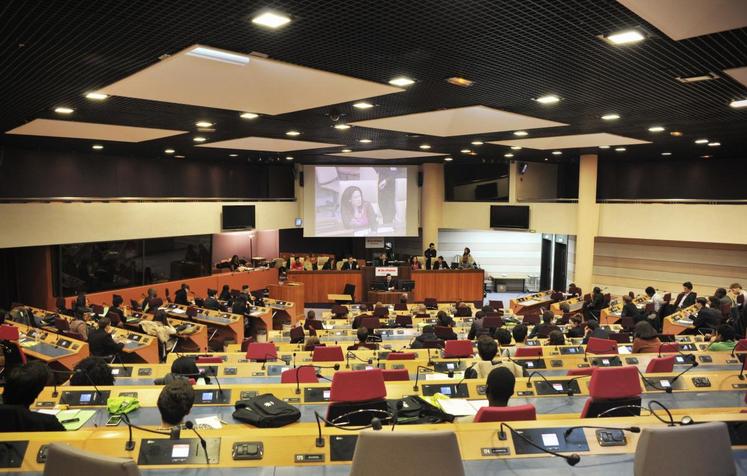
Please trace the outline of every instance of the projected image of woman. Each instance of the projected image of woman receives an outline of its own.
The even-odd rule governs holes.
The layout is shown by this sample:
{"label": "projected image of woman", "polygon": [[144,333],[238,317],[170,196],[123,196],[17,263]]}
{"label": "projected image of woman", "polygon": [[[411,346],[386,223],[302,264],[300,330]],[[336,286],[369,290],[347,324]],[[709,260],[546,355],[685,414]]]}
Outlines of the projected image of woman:
{"label": "projected image of woman", "polygon": [[364,201],[362,192],[360,188],[356,186],[350,186],[345,189],[342,195],[341,202],[341,215],[344,228],[369,228],[376,231],[377,225],[377,219],[373,208],[369,202]]}

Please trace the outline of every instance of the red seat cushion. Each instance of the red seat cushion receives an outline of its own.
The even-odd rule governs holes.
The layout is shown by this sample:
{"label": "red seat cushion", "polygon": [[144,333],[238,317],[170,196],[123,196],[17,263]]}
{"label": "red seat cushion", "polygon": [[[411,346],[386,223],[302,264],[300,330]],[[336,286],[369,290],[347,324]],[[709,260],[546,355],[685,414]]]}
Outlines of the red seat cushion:
{"label": "red seat cushion", "polygon": [[619,399],[640,396],[642,391],[638,371],[636,367],[632,366],[613,367],[603,368],[598,367],[594,369],[589,384],[589,394],[592,399]]}
{"label": "red seat cushion", "polygon": [[515,357],[540,357],[543,355],[543,351],[542,347],[536,346],[526,346],[522,347],[516,347]]}
{"label": "red seat cushion", "polygon": [[383,376],[385,381],[409,381],[409,373],[407,369],[385,369],[381,372],[383,372]]}
{"label": "red seat cushion", "polygon": [[298,378],[298,383],[318,383],[318,379],[316,375],[316,369],[312,367],[301,367],[299,368],[289,369],[281,373],[281,383],[296,383]]}
{"label": "red seat cushion", "polygon": [[610,339],[603,339],[592,337],[590,337],[587,344],[586,348],[586,352],[592,354],[618,354],[618,350],[617,341]]}
{"label": "red seat cushion", "polygon": [[468,340],[450,340],[445,342],[444,358],[463,358],[470,357],[474,354],[472,341]]}
{"label": "red seat cushion", "polygon": [[342,349],[340,346],[336,346],[322,347],[318,346],[314,348],[312,356],[312,361],[317,362],[342,361],[344,360],[344,357]]}
{"label": "red seat cushion", "polygon": [[474,422],[490,422],[513,421],[536,420],[536,410],[533,404],[526,404],[524,405],[505,407],[483,407],[479,409],[474,419]]}
{"label": "red seat cushion", "polygon": [[257,342],[248,344],[246,355],[247,360],[264,361],[277,359],[277,349],[273,343],[255,343]]}
{"label": "red seat cushion", "polygon": [[390,352],[387,356],[387,360],[415,360],[418,354],[414,352]]}
{"label": "red seat cushion", "polygon": [[734,349],[735,352],[746,351],[747,351],[747,339],[740,339],[737,343]]}
{"label": "red seat cushion", "polygon": [[219,356],[198,356],[196,359],[196,363],[199,364],[222,364],[223,362],[223,358]]}
{"label": "red seat cushion", "polygon": [[649,363],[646,369],[645,373],[665,373],[672,372],[674,367],[675,360],[675,356],[668,356],[670,357],[653,358]]}
{"label": "red seat cushion", "polygon": [[373,369],[369,370],[336,372],[333,377],[331,386],[330,399],[331,402],[357,402],[374,400],[386,398],[386,388],[382,370],[380,369]]}

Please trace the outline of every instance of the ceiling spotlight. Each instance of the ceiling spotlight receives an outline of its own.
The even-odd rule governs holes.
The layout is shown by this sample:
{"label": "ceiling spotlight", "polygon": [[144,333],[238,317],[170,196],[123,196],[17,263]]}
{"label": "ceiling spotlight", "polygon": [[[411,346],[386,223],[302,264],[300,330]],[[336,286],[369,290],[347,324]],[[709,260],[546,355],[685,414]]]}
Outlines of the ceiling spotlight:
{"label": "ceiling spotlight", "polygon": [[415,81],[407,77],[403,76],[399,76],[390,80],[389,83],[390,84],[394,86],[404,87],[407,86],[414,84]]}
{"label": "ceiling spotlight", "polygon": [[710,147],[717,147],[721,145],[721,143],[719,142],[709,142],[708,145]]}
{"label": "ceiling spotlight", "polygon": [[472,152],[470,149],[463,149],[459,152],[466,154],[468,154]]}
{"label": "ceiling spotlight", "polygon": [[557,156],[562,155],[562,151],[554,151],[553,150],[552,155],[556,155]]}
{"label": "ceiling spotlight", "polygon": [[289,161],[295,160],[294,159],[294,157],[290,156],[286,156],[285,159]]}
{"label": "ceiling spotlight", "polygon": [[624,147],[619,147],[615,148],[615,151],[618,152],[622,152],[626,151],[626,148]]}
{"label": "ceiling spotlight", "polygon": [[372,108],[375,106],[373,104],[363,101],[355,103],[352,106],[358,109],[367,109]]}
{"label": "ceiling spotlight", "polygon": [[709,140],[704,138],[702,139],[698,139],[693,142],[696,144],[706,144],[710,141]]}
{"label": "ceiling spotlight", "polygon": [[671,130],[670,135],[676,137],[680,137],[684,134],[680,131],[672,131]]}
{"label": "ceiling spotlight", "polygon": [[606,114],[602,116],[601,115],[601,119],[608,121],[620,119],[620,115],[615,113],[609,113],[611,114]]}
{"label": "ceiling spotlight", "polygon": [[348,153],[352,152],[352,149],[346,148],[347,149],[342,149],[341,153],[342,152],[344,153]]}
{"label": "ceiling spotlight", "polygon": [[649,132],[656,133],[661,132],[665,130],[665,128],[661,126],[651,126],[653,127],[649,127],[648,130]]}
{"label": "ceiling spotlight", "polygon": [[554,95],[546,95],[535,99],[536,102],[538,102],[542,104],[552,104],[557,103],[561,100],[558,96]]}
{"label": "ceiling spotlight", "polygon": [[370,143],[373,141],[370,139],[359,139],[358,142],[363,143]]}
{"label": "ceiling spotlight", "polygon": [[711,158],[711,155],[701,155],[703,156],[699,156],[704,159],[708,159]]}
{"label": "ceiling spotlight", "polygon": [[216,49],[206,47],[198,46],[186,53],[189,57],[190,56],[206,60],[221,62],[241,66],[245,66],[250,62],[250,58],[247,56]]}
{"label": "ceiling spotlight", "polygon": [[186,157],[183,155],[175,155],[174,157],[176,158],[183,159]]}
{"label": "ceiling spotlight", "polygon": [[234,153],[230,154],[229,153],[229,157],[238,157],[238,154]]}
{"label": "ceiling spotlight", "polygon": [[193,137],[193,141],[196,142],[205,142],[207,139],[205,137],[199,136],[195,136],[197,137]]}
{"label": "ceiling spotlight", "polygon": [[431,149],[431,146],[428,144],[421,144],[419,147],[420,149],[427,150]]}
{"label": "ceiling spotlight", "polygon": [[475,82],[462,77],[451,77],[446,79],[446,82],[453,85],[463,87],[469,87],[473,85],[474,83]]}
{"label": "ceiling spotlight", "polygon": [[97,150],[102,150],[104,148],[103,145],[96,144],[92,146],[92,149]]}
{"label": "ceiling spotlight", "polygon": [[670,156],[673,154],[670,152],[662,152],[661,155],[664,156]]}
{"label": "ceiling spotlight", "polygon": [[520,150],[523,148],[520,146],[510,146],[511,150]]}
{"label": "ceiling spotlight", "polygon": [[299,136],[301,133],[299,131],[293,130],[291,130],[286,132],[286,135],[291,136]]}
{"label": "ceiling spotlight", "polygon": [[334,128],[340,130],[346,130],[351,128],[351,126],[347,124],[344,123],[334,124]]}
{"label": "ceiling spotlight", "polygon": [[240,114],[240,117],[244,119],[254,119],[258,117],[259,117],[259,115],[255,113],[247,112],[245,112]]}
{"label": "ceiling spotlight", "polygon": [[528,132],[524,131],[515,131],[513,134],[516,136],[521,136],[521,137],[529,135],[528,134]]}
{"label": "ceiling spotlight", "polygon": [[544,158],[544,161],[548,161],[549,159],[548,158]]}
{"label": "ceiling spotlight", "polygon": [[252,19],[252,23],[274,29],[285,25],[291,21],[289,17],[283,14],[268,11],[256,16]]}
{"label": "ceiling spotlight", "polygon": [[95,92],[88,92],[85,96],[87,99],[100,101],[103,100],[107,99],[109,96],[106,94]]}
{"label": "ceiling spotlight", "polygon": [[747,107],[747,99],[743,99],[739,100],[735,100],[730,103],[730,107],[735,108],[740,108]]}
{"label": "ceiling spotlight", "polygon": [[453,160],[452,157],[445,157],[443,160],[447,162],[451,162]]}
{"label": "ceiling spotlight", "polygon": [[640,32],[636,30],[628,30],[608,35],[605,40],[614,45],[630,44],[639,42],[645,39],[644,35]]}
{"label": "ceiling spotlight", "polygon": [[74,109],[66,107],[56,107],[53,111],[59,114],[72,114],[74,111]]}
{"label": "ceiling spotlight", "polygon": [[471,145],[477,146],[480,146],[484,144],[482,141],[473,141],[472,140]]}
{"label": "ceiling spotlight", "polygon": [[164,150],[165,155],[166,154],[174,154],[175,152],[175,150],[171,148],[168,148]]}
{"label": "ceiling spotlight", "polygon": [[510,153],[508,153],[503,155],[505,156],[503,157],[510,158],[514,157],[514,154]]}
{"label": "ceiling spotlight", "polygon": [[195,123],[196,126],[200,128],[209,128],[213,126],[213,123],[206,121],[199,121]]}

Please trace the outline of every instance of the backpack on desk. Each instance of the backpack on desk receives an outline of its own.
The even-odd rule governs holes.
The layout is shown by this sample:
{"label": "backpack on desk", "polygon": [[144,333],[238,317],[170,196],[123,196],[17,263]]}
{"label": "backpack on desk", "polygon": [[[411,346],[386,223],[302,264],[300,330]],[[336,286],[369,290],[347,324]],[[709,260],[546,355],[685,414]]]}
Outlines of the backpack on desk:
{"label": "backpack on desk", "polygon": [[397,425],[408,424],[429,424],[447,422],[453,422],[455,417],[447,413],[418,396],[408,396],[398,400],[387,400],[392,414],[396,415]]}
{"label": "backpack on desk", "polygon": [[247,423],[260,428],[277,428],[282,427],[299,420],[302,414],[299,409],[277,398],[271,394],[263,394],[249,399],[236,401],[235,410],[232,416],[236,420]]}

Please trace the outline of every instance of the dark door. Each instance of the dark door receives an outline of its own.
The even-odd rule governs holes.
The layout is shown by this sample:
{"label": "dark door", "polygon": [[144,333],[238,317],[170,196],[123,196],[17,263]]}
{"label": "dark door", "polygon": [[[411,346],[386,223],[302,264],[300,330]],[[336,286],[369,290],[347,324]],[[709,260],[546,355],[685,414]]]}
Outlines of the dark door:
{"label": "dark door", "polygon": [[564,242],[557,242],[556,240],[554,247],[553,285],[553,289],[558,290],[565,290],[567,283],[567,244]]}
{"label": "dark door", "polygon": [[553,244],[552,239],[543,237],[542,242],[541,268],[540,275],[540,284],[539,288],[541,291],[550,289],[551,285],[551,281],[552,249]]}

